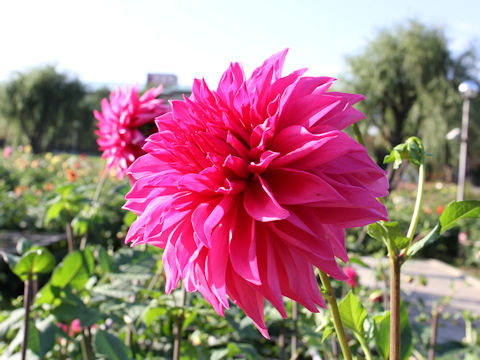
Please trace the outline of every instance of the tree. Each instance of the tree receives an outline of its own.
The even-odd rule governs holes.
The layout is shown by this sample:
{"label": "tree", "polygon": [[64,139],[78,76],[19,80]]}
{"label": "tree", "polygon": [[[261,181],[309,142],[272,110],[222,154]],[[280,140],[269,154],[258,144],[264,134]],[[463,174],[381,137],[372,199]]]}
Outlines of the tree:
{"label": "tree", "polygon": [[11,81],[7,82],[2,90],[0,105],[0,111],[5,118],[13,122],[17,122],[22,132],[28,139],[34,153],[52,149],[52,146],[62,138],[68,137],[75,119],[78,114],[79,105],[86,94],[85,88],[81,82],[76,79],[71,79],[65,74],[58,73],[52,65],[40,68],[34,69],[26,73],[16,73]]}
{"label": "tree", "polygon": [[376,38],[369,43],[363,52],[347,59],[351,72],[343,81],[349,91],[360,93],[366,95],[366,100],[359,104],[359,109],[366,114],[369,124],[378,126],[385,146],[380,152],[392,147],[413,135],[419,135],[423,138],[427,151],[435,155],[436,163],[453,162],[448,156],[458,151],[448,148],[459,144],[446,144],[445,134],[453,127],[458,127],[461,114],[461,100],[457,88],[459,83],[467,78],[472,78],[476,61],[473,50],[467,51],[455,60],[448,48],[448,44],[442,30],[425,26],[412,20],[405,25],[381,31]]}

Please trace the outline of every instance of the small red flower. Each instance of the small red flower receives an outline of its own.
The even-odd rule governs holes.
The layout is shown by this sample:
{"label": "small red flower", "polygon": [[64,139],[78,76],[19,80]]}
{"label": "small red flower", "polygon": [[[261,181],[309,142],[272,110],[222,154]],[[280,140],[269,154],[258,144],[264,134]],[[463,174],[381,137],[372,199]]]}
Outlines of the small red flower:
{"label": "small red flower", "polygon": [[437,215],[441,215],[443,213],[444,207],[443,205],[439,205],[436,209],[436,211]]}

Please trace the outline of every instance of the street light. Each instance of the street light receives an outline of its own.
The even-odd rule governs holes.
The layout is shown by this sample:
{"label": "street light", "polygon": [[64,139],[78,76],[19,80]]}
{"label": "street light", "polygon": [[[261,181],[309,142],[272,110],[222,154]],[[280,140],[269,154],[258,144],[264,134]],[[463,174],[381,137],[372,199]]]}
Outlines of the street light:
{"label": "street light", "polygon": [[457,201],[462,201],[464,197],[465,182],[467,151],[468,132],[469,122],[470,99],[471,99],[477,95],[479,89],[477,84],[473,80],[468,80],[461,83],[458,88],[459,91],[464,100],[463,105],[462,122],[461,137],[461,141],[459,161],[458,182],[457,197]]}

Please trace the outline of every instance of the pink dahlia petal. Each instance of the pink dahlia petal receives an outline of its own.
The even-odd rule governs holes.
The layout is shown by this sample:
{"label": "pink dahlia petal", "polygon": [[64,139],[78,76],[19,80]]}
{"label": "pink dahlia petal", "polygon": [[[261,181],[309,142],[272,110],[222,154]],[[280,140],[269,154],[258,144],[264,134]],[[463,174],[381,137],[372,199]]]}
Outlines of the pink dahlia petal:
{"label": "pink dahlia petal", "polygon": [[[194,80],[191,97],[172,102],[172,110],[156,119],[158,131],[147,139],[143,149],[147,154],[140,157],[129,167],[129,175],[136,180],[123,207],[139,215],[125,238],[133,245],[148,243],[164,249],[163,260],[167,281],[166,290],[171,291],[181,279],[188,291],[198,290],[221,316],[231,301],[241,307],[265,337],[269,337],[263,313],[264,299],[268,301],[286,318],[284,296],[296,301],[313,312],[325,305],[316,280],[315,267],[340,281],[349,279],[336,260],[349,261],[345,246],[345,228],[364,225],[387,217],[386,208],[376,199],[388,193],[388,183],[384,172],[369,158],[365,148],[341,131],[364,116],[352,107],[362,96],[327,91],[335,79],[327,77],[302,77],[305,68],[283,77],[281,73],[286,54],[284,50],[269,58],[247,79],[240,64],[232,63],[220,80],[217,90],[211,90],[204,81]],[[110,107],[105,104],[105,112],[95,115],[108,120],[121,106]],[[121,138],[117,131],[100,143],[110,146]],[[117,128],[128,122],[131,117],[129,112],[111,126]],[[124,152],[115,148],[111,153],[115,162]],[[137,102],[155,97],[150,93]],[[137,139],[137,133],[130,132],[131,139]],[[151,105],[142,107],[143,114]]]}
{"label": "pink dahlia petal", "polygon": [[97,142],[101,151],[103,151],[102,157],[107,159],[107,166],[108,170],[115,168],[118,178],[121,179],[125,176],[128,167],[136,158],[146,153],[140,148],[144,145],[145,136],[139,131],[139,127],[148,123],[153,123],[155,118],[163,114],[169,110],[166,104],[162,104],[162,100],[156,98],[162,90],[161,85],[160,87],[149,89],[140,99],[138,96],[138,89],[135,87],[131,88],[119,89],[110,93],[110,101],[104,98],[101,102],[101,106],[102,112],[94,111],[94,115],[98,122],[98,126],[99,130],[95,132],[98,136]]}
{"label": "pink dahlia petal", "polygon": [[243,201],[245,209],[250,216],[255,219],[263,222],[279,220],[287,218],[289,215],[289,211],[283,208],[277,201],[265,181],[259,176],[252,181],[250,186],[245,191]]}

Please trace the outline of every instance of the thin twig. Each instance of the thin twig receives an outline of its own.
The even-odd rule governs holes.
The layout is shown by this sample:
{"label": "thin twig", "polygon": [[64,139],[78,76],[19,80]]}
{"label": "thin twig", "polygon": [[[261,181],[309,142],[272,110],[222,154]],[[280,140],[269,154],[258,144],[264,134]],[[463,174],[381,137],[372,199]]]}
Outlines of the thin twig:
{"label": "thin twig", "polygon": [[68,252],[71,253],[75,250],[74,242],[73,231],[72,226],[70,220],[67,220],[66,225],[66,232],[68,248]]}
{"label": "thin twig", "polygon": [[23,341],[21,345],[21,359],[24,360],[26,359],[26,353],[28,345],[29,324],[30,320],[30,312],[31,290],[31,286],[32,276],[30,273],[28,277],[25,281],[24,286],[24,328]]}
{"label": "thin twig", "polygon": [[428,355],[428,360],[434,360],[435,356],[435,348],[437,339],[438,327],[438,323],[439,317],[443,309],[442,307],[437,307],[435,304],[432,310],[432,332],[430,340],[430,344]]}
{"label": "thin twig", "polygon": [[292,360],[296,360],[297,358],[297,351],[298,329],[298,325],[297,327],[298,319],[298,303],[295,301],[293,301],[292,306],[292,316],[293,330],[291,340],[291,355],[290,359]]}
{"label": "thin twig", "polygon": [[186,304],[186,291],[184,286],[182,284],[182,286],[181,311],[180,313],[177,317],[176,323],[174,327],[174,331],[173,356],[172,360],[178,360],[180,359],[182,332],[183,323],[184,319],[184,308]]}

